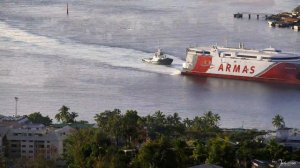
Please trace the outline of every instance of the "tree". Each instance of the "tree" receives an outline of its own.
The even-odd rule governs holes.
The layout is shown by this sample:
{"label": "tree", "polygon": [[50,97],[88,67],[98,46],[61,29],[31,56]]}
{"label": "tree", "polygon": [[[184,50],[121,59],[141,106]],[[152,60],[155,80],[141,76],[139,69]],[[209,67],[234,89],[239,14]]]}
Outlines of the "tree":
{"label": "tree", "polygon": [[191,128],[193,124],[193,120],[188,119],[190,118],[185,118],[183,121],[184,126],[188,129],[190,129]]}
{"label": "tree", "polygon": [[164,135],[168,135],[173,136],[178,136],[183,134],[185,130],[185,126],[184,125],[181,121],[181,117],[179,117],[178,113],[174,113],[173,115],[168,115],[166,119],[165,129],[166,129],[167,134]]}
{"label": "tree", "polygon": [[218,128],[219,126],[220,116],[217,114],[212,113],[214,112],[209,111],[205,113],[204,112],[204,116],[202,118],[204,122],[206,127],[208,128],[206,129],[214,128]]}
{"label": "tree", "polygon": [[58,122],[67,123],[72,123],[76,122],[75,119],[77,116],[78,118],[78,114],[75,112],[71,112],[70,114],[69,110],[70,108],[64,105],[59,109],[59,114],[58,112],[55,116],[55,118]]}
{"label": "tree", "polygon": [[289,155],[287,150],[285,150],[283,146],[278,143],[277,142],[275,139],[273,139],[267,144],[266,149],[269,153],[270,158],[268,159],[273,160],[285,159],[284,160],[290,159],[290,155]]}
{"label": "tree", "polygon": [[[260,143],[254,141],[248,140],[246,140],[241,142],[239,147],[236,152],[236,156],[235,156],[238,161],[238,167],[243,168],[243,167],[246,168],[251,167],[251,161],[254,159],[263,159],[264,161],[264,158],[260,158],[259,155],[260,155],[259,149],[264,149],[263,148],[263,146],[260,146]],[[261,151],[263,150],[260,150]]]}
{"label": "tree", "polygon": [[206,112],[208,113],[204,113],[204,115],[200,117],[198,116],[195,117],[192,123],[193,123],[192,128],[193,130],[205,132],[208,133],[206,132],[216,131],[219,127],[220,116],[217,114],[215,114],[210,111]]}
{"label": "tree", "polygon": [[124,128],[122,124],[122,119],[123,117],[120,110],[118,109],[114,109],[113,111],[107,110],[99,114],[96,114],[94,118],[97,123],[98,127],[103,131],[107,132],[111,137],[115,139],[116,144],[119,144],[119,139],[124,131]]}
{"label": "tree", "polygon": [[141,148],[133,163],[136,166],[142,168],[165,168],[176,167],[180,167],[176,157],[176,153],[171,149],[171,144],[165,138],[161,138],[158,140],[153,141],[151,140],[147,141]]}
{"label": "tree", "polygon": [[210,140],[208,144],[208,156],[206,160],[207,163],[220,165],[224,167],[235,167],[235,149],[233,144],[231,142],[230,144],[229,138],[225,137],[224,139],[219,137],[217,137],[215,138]]}
{"label": "tree", "polygon": [[196,164],[201,164],[205,163],[206,160],[208,156],[207,146],[205,145],[206,144],[200,141],[198,141],[197,143],[196,141],[196,146],[194,150],[193,149],[193,154],[192,156],[195,161]]}
{"label": "tree", "polygon": [[174,141],[173,139],[172,145],[176,155],[177,161],[178,166],[176,167],[186,167],[187,163],[188,165],[189,158],[190,157],[188,157],[190,153],[189,152],[187,149],[188,145],[187,144],[184,140],[179,139],[175,139]]}
{"label": "tree", "polygon": [[143,117],[145,127],[147,128],[148,136],[153,139],[154,139],[161,135],[164,135],[166,131],[166,118],[162,111],[156,111],[153,115],[149,115],[144,118]]}
{"label": "tree", "polygon": [[140,121],[141,119],[139,115],[138,117],[137,111],[133,110],[127,110],[124,116],[123,117],[122,121],[124,132],[125,133],[123,133],[126,140],[127,144],[132,142],[133,141],[138,141],[140,136],[139,137],[140,130],[143,130],[143,126],[142,126]]}
{"label": "tree", "polygon": [[276,114],[272,120],[272,123],[275,128],[284,128],[285,126],[284,118],[280,115],[278,114]]}
{"label": "tree", "polygon": [[45,125],[46,126],[50,125],[52,123],[52,119],[49,118],[49,116],[44,116],[39,112],[34,112],[36,113],[32,113],[27,116],[29,120],[33,123],[40,123]]}
{"label": "tree", "polygon": [[95,164],[110,162],[108,155],[112,155],[115,147],[107,136],[107,134],[101,131],[94,128],[87,128],[85,129],[81,129],[75,132],[69,136],[65,141],[65,146],[64,159],[68,162],[68,167],[75,168],[85,168],[94,167]]}

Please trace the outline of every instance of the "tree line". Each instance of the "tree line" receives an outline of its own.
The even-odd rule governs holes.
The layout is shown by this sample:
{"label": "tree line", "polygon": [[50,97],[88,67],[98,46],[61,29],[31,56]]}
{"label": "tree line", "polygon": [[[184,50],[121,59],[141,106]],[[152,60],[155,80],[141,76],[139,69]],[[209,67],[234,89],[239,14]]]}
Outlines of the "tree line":
{"label": "tree line", "polygon": [[[103,167],[145,168],[184,167],[207,163],[220,165],[226,168],[232,168],[236,167],[243,168],[251,167],[251,161],[255,159],[266,160],[300,160],[300,150],[293,153],[274,140],[266,143],[255,137],[266,134],[266,132],[255,130],[247,130],[243,129],[235,131],[227,131],[220,128],[220,122],[221,118],[219,115],[209,111],[200,116],[197,116],[191,119],[187,118],[183,119],[176,113],[167,115],[159,110],[146,116],[140,116],[136,110],[128,110],[123,113],[118,109],[104,111],[95,115],[96,128],[89,128],[79,129],[69,136],[65,142],[65,152],[63,156],[67,163],[68,167],[74,168]],[[74,123],[74,122],[87,123],[84,121],[76,121],[77,113],[69,112],[69,107],[63,106],[55,116],[56,120],[65,123]],[[283,116],[277,115],[272,120],[273,125],[279,129],[285,126]],[[49,124],[51,120],[48,116],[44,117],[39,113],[35,113],[27,117],[32,118],[41,118]]]}

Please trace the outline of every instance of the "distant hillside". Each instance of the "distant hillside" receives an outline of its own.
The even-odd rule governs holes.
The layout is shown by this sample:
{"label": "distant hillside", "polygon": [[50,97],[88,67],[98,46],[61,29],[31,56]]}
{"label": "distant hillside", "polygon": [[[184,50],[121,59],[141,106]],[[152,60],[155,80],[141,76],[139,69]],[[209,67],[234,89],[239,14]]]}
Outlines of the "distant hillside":
{"label": "distant hillside", "polygon": [[300,5],[294,9],[293,12],[299,12],[300,14]]}

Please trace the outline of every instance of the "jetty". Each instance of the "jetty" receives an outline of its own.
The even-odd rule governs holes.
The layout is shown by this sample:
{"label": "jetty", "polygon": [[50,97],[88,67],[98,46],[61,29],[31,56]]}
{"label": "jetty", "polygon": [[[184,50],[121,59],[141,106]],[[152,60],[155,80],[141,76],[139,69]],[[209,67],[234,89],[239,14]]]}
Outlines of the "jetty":
{"label": "jetty", "polygon": [[245,16],[249,18],[247,19],[251,19],[253,16],[257,19],[264,18],[266,21],[268,17],[274,14],[268,13],[261,13],[245,12],[239,12],[234,14],[233,13],[234,18],[243,18]]}
{"label": "jetty", "polygon": [[[245,16],[249,18],[247,19],[251,19],[253,17],[257,19],[263,18],[268,21],[269,27],[289,28],[293,29],[295,31],[299,31],[300,29],[300,12],[295,10],[292,12],[285,12],[277,14],[264,13],[246,12],[240,12],[233,14],[234,18],[238,18],[242,19]],[[300,5],[298,8],[299,8],[300,11]]]}

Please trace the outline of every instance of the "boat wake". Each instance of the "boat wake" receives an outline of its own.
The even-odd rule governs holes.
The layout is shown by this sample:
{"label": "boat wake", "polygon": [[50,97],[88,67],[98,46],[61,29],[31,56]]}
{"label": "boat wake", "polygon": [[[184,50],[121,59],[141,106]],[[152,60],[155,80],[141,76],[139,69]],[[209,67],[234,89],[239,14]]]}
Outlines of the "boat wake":
{"label": "boat wake", "polygon": [[168,74],[172,75],[181,73],[180,72],[181,65],[183,61],[173,56],[167,56],[173,58],[173,65],[169,66],[160,66],[145,64],[142,63],[141,59],[147,57],[152,57],[154,53],[148,53],[131,49],[95,45],[91,45],[79,43],[68,41],[63,42],[56,39],[44,36],[36,35],[25,31],[18,28],[13,27],[5,23],[0,21],[0,29],[2,33],[0,35],[0,50],[17,51],[24,53],[28,56],[32,55],[49,56],[57,56],[66,58],[71,59],[90,60],[105,64],[116,67],[127,68],[144,71],[164,74]]}

